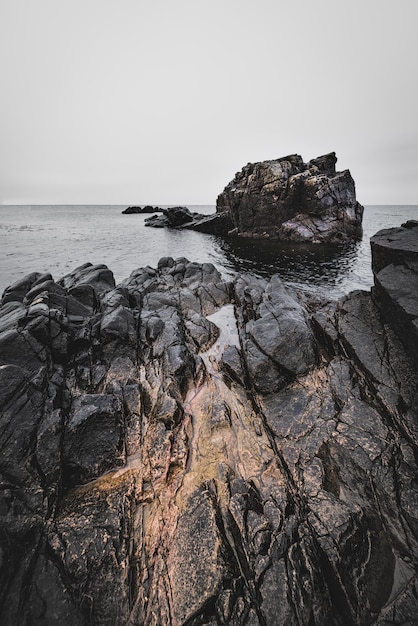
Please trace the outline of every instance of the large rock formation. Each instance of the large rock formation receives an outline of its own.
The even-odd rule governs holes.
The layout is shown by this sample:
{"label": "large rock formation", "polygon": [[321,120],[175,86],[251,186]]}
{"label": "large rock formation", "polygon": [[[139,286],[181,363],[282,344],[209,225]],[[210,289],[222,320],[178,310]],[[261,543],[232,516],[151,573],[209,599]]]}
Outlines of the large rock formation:
{"label": "large rock formation", "polygon": [[[6,290],[0,310],[0,529],[0,624],[121,625],[323,625],[414,624],[418,609],[418,491],[417,478],[418,436],[416,351],[403,327],[415,329],[418,295],[407,286],[417,282],[418,228],[396,230],[397,251],[392,256],[390,232],[375,236],[373,246],[385,251],[375,257],[376,285],[373,292],[353,292],[338,302],[322,303],[287,288],[277,276],[267,281],[247,274],[227,284],[213,266],[164,257],[155,268],[140,268],[117,287],[107,267],[84,265],[59,281],[36,272]],[[409,253],[401,253],[405,237]]]}
{"label": "large rock formation", "polygon": [[361,238],[363,207],[356,201],[355,186],[350,171],[336,172],[335,165],[337,160],[334,152],[312,160],[306,164],[299,155],[292,155],[275,160],[249,164],[240,171],[217,198],[217,212],[210,216],[191,212],[185,207],[173,207],[163,210],[163,215],[154,216],[145,220],[145,226],[189,229],[225,237],[230,236],[277,239],[305,243],[321,243],[340,244]]}
{"label": "large rock formation", "polygon": [[361,237],[363,207],[356,201],[355,186],[349,171],[336,172],[335,165],[337,160],[334,152],[312,160],[305,165],[300,155],[292,155],[278,159],[256,163],[250,163],[241,170],[217,198],[217,213],[229,212],[236,232],[239,236],[271,237],[280,239],[316,243],[320,242],[339,243]]}

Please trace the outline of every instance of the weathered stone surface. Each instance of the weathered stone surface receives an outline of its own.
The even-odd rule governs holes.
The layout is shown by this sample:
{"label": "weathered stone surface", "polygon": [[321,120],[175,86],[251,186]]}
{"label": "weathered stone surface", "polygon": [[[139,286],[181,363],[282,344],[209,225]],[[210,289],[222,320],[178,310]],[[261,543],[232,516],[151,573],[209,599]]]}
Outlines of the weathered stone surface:
{"label": "weathered stone surface", "polygon": [[63,442],[63,462],[64,482],[68,485],[82,484],[96,478],[112,467],[124,464],[126,459],[125,454],[123,436],[123,409],[121,401],[116,395],[103,394],[86,394],[74,399],[66,426]]}
{"label": "weathered stone surface", "polygon": [[64,288],[69,289],[82,286],[89,285],[93,286],[98,295],[106,293],[115,287],[115,283],[113,274],[106,266],[101,264],[97,265],[93,265],[90,263],[86,263],[79,267],[69,274],[62,278],[59,282]]}
{"label": "weathered stone surface", "polygon": [[286,240],[317,243],[321,242],[338,243],[361,237],[363,208],[356,200],[354,182],[348,170],[341,172],[335,172],[336,157],[334,152],[305,163],[299,155],[292,155],[275,160],[256,163],[250,163],[241,170],[217,198],[217,213],[228,212],[234,225],[234,233],[241,236],[270,237]]}
{"label": "weathered stone surface", "polygon": [[[116,287],[109,268],[87,264],[55,283],[51,276],[34,275],[8,291],[0,311],[0,622],[8,626],[19,624],[190,626],[214,624],[250,625],[413,624],[417,613],[418,531],[417,459],[418,455],[418,376],[414,350],[405,339],[414,322],[415,256],[408,249],[402,257],[402,237],[398,232],[395,252],[376,268],[374,293],[354,292],[337,302],[320,303],[287,288],[277,276],[269,280],[244,275],[227,284],[214,266],[165,257],[155,267],[140,268]],[[332,173],[332,159],[314,165]]]}
{"label": "weathered stone surface", "polygon": [[304,163],[300,155],[292,155],[275,160],[250,163],[237,173],[217,199],[217,212],[210,216],[191,212],[185,207],[175,207],[164,209],[162,215],[153,216],[145,220],[145,225],[155,227],[186,228],[225,237],[230,236],[270,238],[305,243],[322,243],[339,244],[361,238],[363,207],[357,202],[354,182],[349,171],[336,172],[335,165],[337,160],[334,152]]}
{"label": "weathered stone surface", "polygon": [[408,222],[400,228],[381,231],[372,237],[371,242],[373,257],[373,267],[375,278],[373,293],[375,299],[384,313],[385,318],[394,329],[412,358],[418,361],[418,222]]}
{"label": "weathered stone surface", "polygon": [[412,265],[416,271],[418,248],[418,222],[410,221],[400,227],[388,229],[384,229],[375,234],[370,240],[372,251],[372,269],[375,274],[379,272],[386,266],[391,264],[398,265],[402,264],[407,266]]}
{"label": "weathered stone surface", "polygon": [[240,316],[241,341],[243,348],[243,356],[247,364],[250,380],[258,391],[264,393],[276,391],[297,376],[307,372],[315,363],[316,354],[313,333],[309,325],[306,312],[291,295],[277,275],[268,282],[249,276],[237,279],[235,286],[235,296]]}
{"label": "weathered stone surface", "polygon": [[163,215],[153,216],[145,220],[145,225],[160,228],[166,227],[192,230],[221,236],[225,236],[233,227],[233,224],[228,213],[218,213],[210,215],[200,214],[196,212],[192,212],[186,207],[172,207],[163,210]]}
{"label": "weathered stone surface", "polygon": [[[39,280],[45,277],[45,276],[38,272],[34,272],[29,274],[8,287],[7,287],[2,296],[2,305],[8,302],[17,301],[21,302],[28,291],[39,282]],[[47,277],[50,277],[49,273]]]}
{"label": "weathered stone surface", "polygon": [[170,228],[180,227],[193,221],[193,216],[199,214],[194,214],[186,207],[177,206],[179,207],[171,207],[162,211],[163,214],[151,217],[145,220],[145,225],[157,227],[172,227]]}

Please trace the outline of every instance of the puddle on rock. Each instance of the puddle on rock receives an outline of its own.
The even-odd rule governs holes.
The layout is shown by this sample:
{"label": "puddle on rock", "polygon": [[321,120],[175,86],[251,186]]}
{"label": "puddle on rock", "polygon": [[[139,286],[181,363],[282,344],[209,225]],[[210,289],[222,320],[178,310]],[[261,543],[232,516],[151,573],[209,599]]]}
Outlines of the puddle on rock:
{"label": "puddle on rock", "polygon": [[233,304],[229,304],[222,307],[217,311],[206,318],[216,325],[220,329],[219,337],[209,349],[200,353],[207,369],[211,374],[215,374],[218,370],[218,365],[222,357],[224,351],[227,346],[234,346],[239,350],[240,344],[238,331]]}

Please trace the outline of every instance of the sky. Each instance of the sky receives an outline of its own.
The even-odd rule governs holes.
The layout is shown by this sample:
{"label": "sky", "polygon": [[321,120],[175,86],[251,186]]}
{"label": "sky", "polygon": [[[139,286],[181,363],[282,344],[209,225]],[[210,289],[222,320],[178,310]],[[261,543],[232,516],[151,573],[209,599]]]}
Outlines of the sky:
{"label": "sky", "polygon": [[307,160],[335,150],[338,170],[350,169],[356,184],[357,198],[362,204],[418,204],[418,0],[298,0],[0,0],[0,204],[215,204],[217,195],[245,164],[297,153]]}

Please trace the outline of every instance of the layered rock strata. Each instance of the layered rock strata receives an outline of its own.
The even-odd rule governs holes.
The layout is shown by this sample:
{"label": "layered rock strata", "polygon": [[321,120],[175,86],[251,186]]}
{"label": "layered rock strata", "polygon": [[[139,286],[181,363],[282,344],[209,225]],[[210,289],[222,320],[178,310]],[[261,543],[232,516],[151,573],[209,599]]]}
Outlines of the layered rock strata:
{"label": "layered rock strata", "polygon": [[[337,302],[320,303],[286,287],[277,276],[267,280],[245,274],[228,284],[211,264],[190,263],[185,259],[161,258],[157,268],[139,268],[117,287],[107,266],[84,265],[60,280],[34,273],[6,290],[0,310],[0,515],[1,577],[0,620],[1,624],[124,625],[236,625],[413,624],[417,614],[418,506],[417,465],[417,365],[398,318],[399,309],[387,307],[385,299],[400,300],[382,273],[390,267],[407,281],[416,279],[418,251],[394,258],[385,246],[385,261],[378,260],[374,293],[356,291]],[[412,230],[404,227],[398,236],[399,251]],[[414,327],[413,293],[407,309],[410,328]],[[374,249],[388,237],[375,236]]]}

